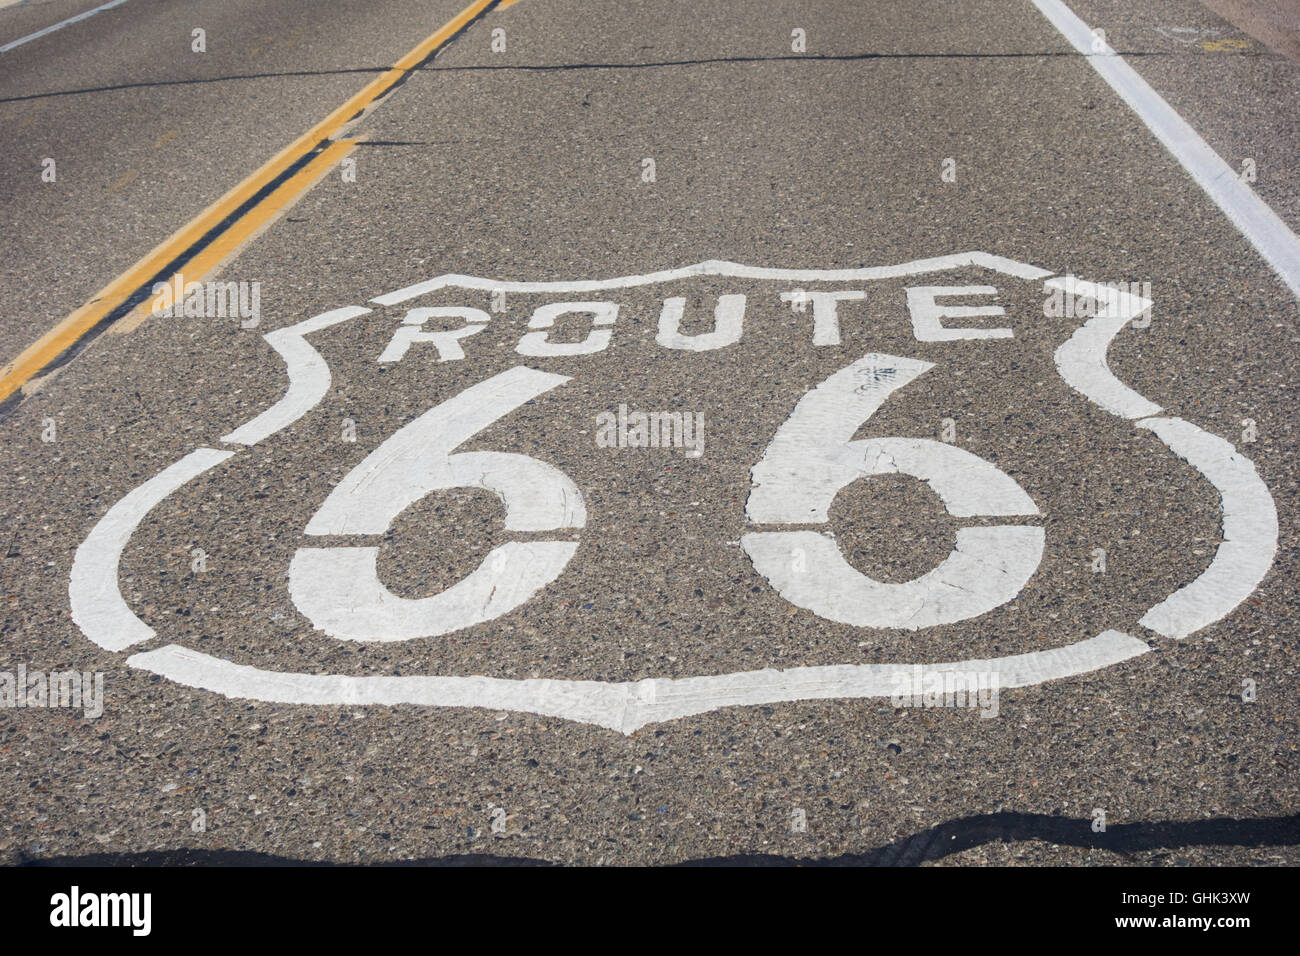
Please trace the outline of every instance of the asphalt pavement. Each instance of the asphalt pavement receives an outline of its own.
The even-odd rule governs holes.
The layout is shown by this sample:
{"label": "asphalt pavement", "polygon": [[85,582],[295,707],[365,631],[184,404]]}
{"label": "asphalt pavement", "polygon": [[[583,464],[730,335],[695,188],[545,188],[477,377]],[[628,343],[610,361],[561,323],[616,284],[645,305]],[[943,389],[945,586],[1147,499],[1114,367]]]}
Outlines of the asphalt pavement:
{"label": "asphalt pavement", "polygon": [[[610,0],[247,2],[131,0],[0,53],[1,356],[13,391],[0,396],[0,699],[2,860],[395,862],[474,855],[573,864],[658,864],[726,860],[981,864],[1295,865],[1300,859],[1296,633],[1297,533],[1296,403],[1300,64],[1192,0],[615,3]],[[0,8],[0,48],[94,5],[54,0]],[[80,709],[35,696],[42,674],[84,674]],[[373,82],[381,86],[295,154],[293,143]],[[440,28],[446,34],[407,68],[389,70]],[[1159,105],[1185,125],[1163,139]]]}

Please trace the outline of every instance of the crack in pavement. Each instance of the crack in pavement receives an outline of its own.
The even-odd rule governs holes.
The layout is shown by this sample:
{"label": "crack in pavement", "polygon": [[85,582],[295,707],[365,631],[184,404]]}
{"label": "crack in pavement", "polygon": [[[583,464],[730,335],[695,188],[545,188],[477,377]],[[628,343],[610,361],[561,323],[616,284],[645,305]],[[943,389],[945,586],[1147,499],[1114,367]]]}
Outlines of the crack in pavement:
{"label": "crack in pavement", "polygon": [[[614,62],[602,63],[433,66],[417,66],[405,71],[407,75],[426,72],[508,71],[539,72],[582,70],[628,70],[738,63],[793,62],[846,62],[871,60],[1075,58],[1083,55],[1072,51],[990,53],[868,53],[833,55],[790,55],[769,57],[749,56],[657,61],[641,63]],[[223,75],[215,77],[147,81],[45,92],[0,98],[0,103],[7,103],[117,91],[254,80],[302,77],[323,77],[352,74],[381,74],[390,71],[390,66],[364,67]],[[1115,55],[1125,57],[1151,57],[1201,55],[1159,51],[1118,51]],[[1224,55],[1237,56],[1268,56],[1261,52],[1243,51]]]}

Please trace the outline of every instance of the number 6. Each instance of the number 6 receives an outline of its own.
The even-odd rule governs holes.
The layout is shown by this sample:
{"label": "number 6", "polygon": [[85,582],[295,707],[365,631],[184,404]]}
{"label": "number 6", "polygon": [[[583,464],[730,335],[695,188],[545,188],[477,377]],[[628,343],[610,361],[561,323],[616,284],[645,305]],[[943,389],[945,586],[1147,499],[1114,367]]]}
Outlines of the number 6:
{"label": "number 6", "polygon": [[[876,412],[890,394],[933,367],[931,363],[871,353],[827,379],[800,400],[752,471],[753,488],[745,508],[752,523],[798,525],[827,523],[831,503],[840,490],[857,479],[884,474],[906,474],[928,482],[954,517],[1038,515],[1034,502],[1014,480],[991,463],[957,447],[926,439],[888,438],[850,441],[857,429]],[[1043,557],[1044,529],[1029,525],[960,528],[954,550],[939,566],[913,581],[888,585],[870,578],[849,565],[831,537],[811,530],[763,531],[743,535],[740,544],[757,569],[786,600],[830,620],[861,627],[917,629],[976,617],[1013,598],[1029,580]],[[789,559],[797,553],[805,559],[797,564]]]}
{"label": "number 6", "polygon": [[[582,494],[568,477],[549,464],[528,456],[495,452],[452,453],[455,448],[513,410],[570,379],[519,366],[485,380],[429,410],[393,434],[355,468],[332,491],[305,529],[308,535],[376,535],[386,532],[399,513],[434,490],[477,488],[495,492],[506,505],[505,529],[534,532],[584,527],[586,517]],[[334,638],[364,641],[391,641],[441,635],[490,620],[517,608],[561,574],[578,547],[575,541],[508,542],[492,550],[475,571],[443,592],[420,600],[393,596],[377,578],[378,547],[301,547],[295,554],[288,574],[293,602],[316,627]]]}

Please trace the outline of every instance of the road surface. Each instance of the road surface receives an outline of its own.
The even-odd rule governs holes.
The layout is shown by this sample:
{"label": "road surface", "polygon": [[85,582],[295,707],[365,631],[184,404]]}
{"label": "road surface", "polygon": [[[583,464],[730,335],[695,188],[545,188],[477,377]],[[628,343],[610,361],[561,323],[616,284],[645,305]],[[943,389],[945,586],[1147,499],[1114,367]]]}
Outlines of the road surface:
{"label": "road surface", "polygon": [[0,759],[3,860],[392,862],[472,857],[591,864],[814,860],[940,864],[1289,864],[1300,862],[1296,636],[1297,520],[1296,416],[1300,65],[1192,0],[1001,0],[774,3],[585,0],[316,2],[48,0],[0,8],[0,292],[0,446]]}

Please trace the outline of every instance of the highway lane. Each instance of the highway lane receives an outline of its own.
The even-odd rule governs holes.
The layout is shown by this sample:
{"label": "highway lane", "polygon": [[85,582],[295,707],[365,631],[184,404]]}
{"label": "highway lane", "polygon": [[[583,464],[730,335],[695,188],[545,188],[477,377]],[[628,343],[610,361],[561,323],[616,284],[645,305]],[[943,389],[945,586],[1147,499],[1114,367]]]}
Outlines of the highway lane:
{"label": "highway lane", "polygon": [[[665,863],[749,854],[818,859],[864,854],[972,819],[1010,822],[1007,836],[920,853],[942,863],[1295,863],[1295,423],[1295,296],[1237,228],[1032,3],[907,4],[656,4],[527,0],[489,12],[340,137],[360,138],[351,177],[332,167],[213,277],[259,285],[260,323],[209,315],[154,316],[125,334],[103,336],[5,419],[3,632],[13,668],[103,672],[103,716],[25,706],[0,715],[11,824],[0,836],[10,859],[191,850],[365,862],[482,853],[576,863]],[[997,683],[999,693],[958,707],[880,688],[949,661],[942,671]],[[638,410],[692,421],[694,446],[632,447]],[[1260,52],[1260,111],[1275,117],[1288,108],[1294,65]],[[1259,156],[1285,156],[1295,129],[1251,126]],[[338,104],[322,106],[264,144],[267,157]],[[1068,281],[1120,283],[1152,308]],[[1165,602],[1209,573],[1179,612]],[[1229,69],[1201,48],[1194,70]],[[1167,72],[1152,77],[1206,109]],[[299,340],[283,330],[323,315]]]}
{"label": "highway lane", "polygon": [[[8,360],[248,175],[458,11],[456,2],[384,2],[296,3],[222,2],[178,4],[155,0],[134,0],[0,55],[0,124],[12,132],[0,147],[6,254],[0,285],[9,306],[0,328],[0,347]],[[71,5],[26,5],[0,10],[0,38],[6,43],[69,16]],[[55,159],[55,183],[43,181],[45,159]],[[195,52],[193,30],[203,29],[205,53]]]}

